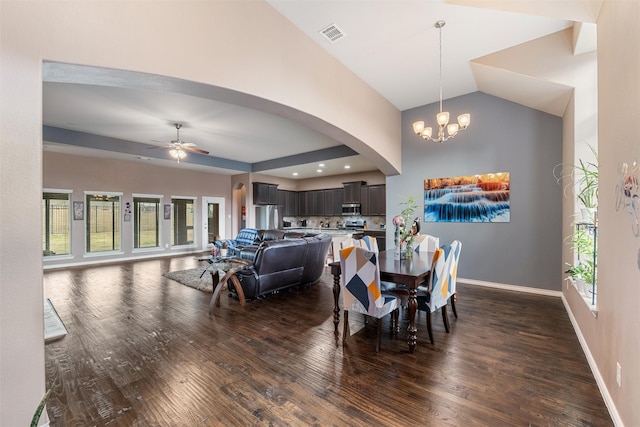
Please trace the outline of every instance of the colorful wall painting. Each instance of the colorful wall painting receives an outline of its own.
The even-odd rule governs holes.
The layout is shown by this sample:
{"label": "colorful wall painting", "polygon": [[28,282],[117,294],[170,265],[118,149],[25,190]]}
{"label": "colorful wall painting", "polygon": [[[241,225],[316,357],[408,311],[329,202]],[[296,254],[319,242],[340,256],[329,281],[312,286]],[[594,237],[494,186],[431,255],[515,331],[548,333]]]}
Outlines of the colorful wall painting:
{"label": "colorful wall painting", "polygon": [[424,180],[424,222],[510,222],[510,172],[499,172],[486,174],[440,178],[430,178]]}

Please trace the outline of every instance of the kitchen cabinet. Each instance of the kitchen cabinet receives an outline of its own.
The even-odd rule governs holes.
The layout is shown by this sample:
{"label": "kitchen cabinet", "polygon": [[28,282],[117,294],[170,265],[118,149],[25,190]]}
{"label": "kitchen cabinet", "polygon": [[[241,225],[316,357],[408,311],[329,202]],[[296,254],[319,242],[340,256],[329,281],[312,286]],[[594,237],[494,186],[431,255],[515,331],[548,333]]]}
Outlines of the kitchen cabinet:
{"label": "kitchen cabinet", "polygon": [[299,192],[299,204],[298,202],[299,209],[298,216],[312,216],[325,215],[323,214],[317,214],[321,209],[324,213],[324,197],[323,190],[317,190],[313,191],[307,191]]}
{"label": "kitchen cabinet", "polygon": [[298,193],[294,191],[282,190],[277,190],[278,204],[278,209],[281,216],[294,216],[298,215]]}
{"label": "kitchen cabinet", "polygon": [[349,182],[343,183],[344,187],[343,188],[344,192],[343,193],[343,203],[361,203],[361,189],[367,183],[363,181],[356,181],[354,182]]}
{"label": "kitchen cabinet", "polygon": [[367,186],[367,205],[368,211],[367,215],[374,216],[381,216],[386,214],[386,185],[376,185],[374,186]]}
{"label": "kitchen cabinet", "polygon": [[369,214],[368,190],[368,189],[367,185],[361,187],[360,195],[361,215],[364,216],[368,216]]}
{"label": "kitchen cabinet", "polygon": [[325,189],[324,192],[324,216],[338,216],[342,215],[343,189]]}
{"label": "kitchen cabinet", "polygon": [[325,190],[315,190],[310,193],[312,193],[313,202],[312,215],[317,216],[325,216]]}
{"label": "kitchen cabinet", "polygon": [[361,216],[384,216],[386,213],[386,185],[373,185],[371,186],[363,186],[361,189]]}
{"label": "kitchen cabinet", "polygon": [[277,185],[273,184],[254,182],[253,185],[253,197],[255,205],[278,205],[277,189]]}

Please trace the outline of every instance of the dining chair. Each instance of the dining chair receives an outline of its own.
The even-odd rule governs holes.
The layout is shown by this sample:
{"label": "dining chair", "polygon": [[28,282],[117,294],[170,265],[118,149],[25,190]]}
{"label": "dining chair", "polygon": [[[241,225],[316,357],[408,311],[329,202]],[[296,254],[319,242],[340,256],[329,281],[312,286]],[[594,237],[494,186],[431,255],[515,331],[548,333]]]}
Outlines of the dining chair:
{"label": "dining chair", "polygon": [[377,319],[377,325],[376,352],[379,352],[381,341],[382,318],[391,313],[391,320],[392,332],[397,330],[399,300],[396,296],[382,293],[380,286],[380,271],[377,254],[356,246],[350,246],[340,250],[341,278],[341,293],[344,312],[343,321],[343,346],[350,334],[348,314],[351,311],[363,314]]}
{"label": "dining chair", "polygon": [[462,243],[458,240],[454,240],[449,246],[450,253],[448,257],[445,255],[450,263],[447,268],[449,275],[448,294],[449,294],[448,298],[451,302],[452,310],[455,318],[458,318],[456,307],[457,297],[457,273]]}
{"label": "dining chair", "polygon": [[364,244],[360,239],[355,239],[351,237],[348,237],[341,241],[340,242],[340,247],[341,249],[354,246],[358,247],[367,248]]}
{"label": "dining chair", "polygon": [[376,237],[367,235],[366,235],[362,237],[361,242],[362,247],[366,247],[366,249],[373,252],[377,254],[379,253],[379,249]]}
{"label": "dining chair", "polygon": [[433,252],[439,247],[440,247],[439,242],[439,238],[431,235],[425,234],[420,235],[416,236],[416,251],[420,251]]}
{"label": "dining chair", "polygon": [[434,344],[434,341],[432,328],[431,313],[441,309],[446,332],[449,333],[449,325],[446,311],[447,303],[449,296],[449,281],[450,275],[448,270],[448,266],[446,252],[450,257],[452,253],[449,245],[445,245],[434,252],[431,269],[427,286],[419,286],[417,290],[417,297],[418,309],[426,312],[428,333],[431,344]]}

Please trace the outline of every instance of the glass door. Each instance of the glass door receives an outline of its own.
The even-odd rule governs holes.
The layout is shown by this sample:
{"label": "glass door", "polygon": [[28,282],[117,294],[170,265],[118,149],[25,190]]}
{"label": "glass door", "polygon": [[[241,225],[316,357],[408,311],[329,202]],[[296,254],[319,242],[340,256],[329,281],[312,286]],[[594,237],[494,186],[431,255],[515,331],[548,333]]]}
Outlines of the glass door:
{"label": "glass door", "polygon": [[224,198],[212,197],[203,197],[203,210],[202,214],[203,234],[202,240],[203,244],[203,249],[207,250],[213,242],[220,238],[228,238],[225,236],[224,217],[225,209]]}

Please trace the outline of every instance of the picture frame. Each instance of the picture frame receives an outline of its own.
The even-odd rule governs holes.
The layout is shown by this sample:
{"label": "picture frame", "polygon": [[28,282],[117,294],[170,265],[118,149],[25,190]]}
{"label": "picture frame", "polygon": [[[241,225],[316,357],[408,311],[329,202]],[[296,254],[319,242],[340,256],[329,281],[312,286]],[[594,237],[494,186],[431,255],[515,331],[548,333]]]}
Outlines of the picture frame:
{"label": "picture frame", "polygon": [[84,220],[84,202],[82,201],[74,201],[73,204],[73,219],[76,220]]}
{"label": "picture frame", "polygon": [[166,220],[170,220],[171,218],[171,204],[165,204],[164,207],[164,219]]}

